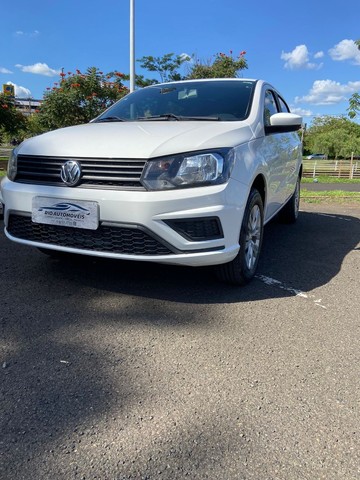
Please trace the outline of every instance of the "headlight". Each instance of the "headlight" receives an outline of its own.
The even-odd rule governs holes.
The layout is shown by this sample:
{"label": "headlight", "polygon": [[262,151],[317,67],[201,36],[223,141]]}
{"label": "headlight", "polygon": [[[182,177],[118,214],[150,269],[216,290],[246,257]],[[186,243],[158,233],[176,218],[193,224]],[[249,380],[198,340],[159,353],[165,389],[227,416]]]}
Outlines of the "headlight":
{"label": "headlight", "polygon": [[17,154],[18,148],[16,148],[12,150],[8,163],[7,174],[7,175],[10,180],[14,181],[17,173]]}
{"label": "headlight", "polygon": [[224,183],[229,179],[233,161],[232,150],[217,150],[219,151],[199,152],[170,156],[152,160],[148,162],[143,173],[142,182],[147,189],[151,190],[159,190],[179,188],[184,188]]}

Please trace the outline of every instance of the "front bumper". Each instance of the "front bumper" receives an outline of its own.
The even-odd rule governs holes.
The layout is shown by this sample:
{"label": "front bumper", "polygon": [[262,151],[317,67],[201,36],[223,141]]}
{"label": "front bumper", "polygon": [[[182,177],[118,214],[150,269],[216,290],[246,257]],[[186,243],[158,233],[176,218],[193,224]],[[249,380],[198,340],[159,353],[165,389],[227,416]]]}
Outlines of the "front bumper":
{"label": "front bumper", "polygon": [[[239,250],[239,234],[244,209],[248,193],[243,185],[232,179],[225,185],[157,192],[78,189],[39,186],[16,183],[5,179],[2,184],[2,194],[5,205],[5,232],[8,238],[16,242],[39,247],[68,252],[110,258],[194,266],[222,264],[232,260]],[[50,226],[32,223],[31,218],[32,200],[34,196],[52,197],[66,201],[86,200],[98,202],[101,221],[98,230],[91,232],[75,228]],[[206,235],[188,233],[186,229],[189,223],[202,231],[202,225],[206,225]],[[213,231],[213,227],[216,222],[219,226],[220,234]],[[107,240],[111,236],[110,248]],[[210,233],[207,225],[212,225]],[[141,247],[133,249],[133,244]],[[142,243],[146,244],[146,248],[142,248]]]}

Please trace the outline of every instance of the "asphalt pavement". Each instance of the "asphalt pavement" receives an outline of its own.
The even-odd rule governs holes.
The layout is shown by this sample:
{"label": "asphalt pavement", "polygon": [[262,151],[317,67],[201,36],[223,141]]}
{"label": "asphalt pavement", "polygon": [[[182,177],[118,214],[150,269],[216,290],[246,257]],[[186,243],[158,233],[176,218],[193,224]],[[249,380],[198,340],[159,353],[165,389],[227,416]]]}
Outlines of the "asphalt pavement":
{"label": "asphalt pavement", "polygon": [[328,183],[313,182],[309,183],[302,183],[300,188],[306,189],[311,191],[315,191],[319,192],[322,191],[326,191],[339,190],[349,192],[360,192],[360,183]]}
{"label": "asphalt pavement", "polygon": [[357,206],[303,205],[298,222],[290,227],[273,222],[266,227],[263,250],[257,278],[245,288],[235,288],[218,283],[210,269],[195,269],[67,256],[56,261],[31,248],[12,243],[0,232],[1,331],[0,340],[1,393],[0,400],[0,478],[4,480],[124,480],[181,480],[185,479],[258,480],[358,480],[360,476],[360,355],[359,344],[360,212]]}

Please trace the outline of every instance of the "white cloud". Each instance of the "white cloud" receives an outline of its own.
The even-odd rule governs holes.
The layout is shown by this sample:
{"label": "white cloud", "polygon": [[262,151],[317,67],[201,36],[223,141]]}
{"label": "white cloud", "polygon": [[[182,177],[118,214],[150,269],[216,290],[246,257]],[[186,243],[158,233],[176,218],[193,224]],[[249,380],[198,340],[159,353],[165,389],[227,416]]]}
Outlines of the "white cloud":
{"label": "white cloud", "polygon": [[182,61],[190,62],[192,61],[192,57],[186,53],[181,53],[179,56]]}
{"label": "white cloud", "polygon": [[342,84],[329,79],[327,80],[316,80],[308,94],[302,97],[295,97],[295,103],[307,103],[317,105],[327,105],[336,104],[346,100],[351,95],[360,89],[360,81],[353,82],[349,82],[346,84]]}
{"label": "white cloud", "polygon": [[31,91],[25,87],[19,86],[10,81],[6,83],[9,85],[13,85],[15,88],[15,97],[22,98],[30,98],[31,96]]}
{"label": "white cloud", "polygon": [[[318,69],[322,67],[323,64],[311,63],[309,59],[309,53],[308,49],[306,45],[298,45],[290,52],[282,52],[281,59],[285,61],[284,67],[291,70],[300,69]],[[323,52],[319,52],[315,55],[321,54]],[[316,58],[322,58],[317,56]]]}
{"label": "white cloud", "polygon": [[13,72],[7,69],[8,68],[0,67],[0,73],[3,74],[12,74]]}
{"label": "white cloud", "polygon": [[21,30],[17,30],[19,31],[15,31],[13,35],[16,37],[36,37],[41,34],[40,33],[38,30],[34,30],[30,32],[25,32]]}
{"label": "white cloud", "polygon": [[310,110],[297,107],[294,107],[290,106],[291,113],[292,113],[303,116],[313,116],[313,112]]}
{"label": "white cloud", "polygon": [[57,76],[60,74],[61,70],[56,70],[51,68],[45,63],[35,63],[37,64],[26,66],[24,66],[19,64],[15,65],[16,67],[20,68],[23,72],[30,73],[47,76],[50,77]]}
{"label": "white cloud", "polygon": [[331,58],[335,61],[343,61],[350,60],[353,64],[360,65],[360,51],[357,46],[354,42],[354,40],[344,39],[329,50],[329,54]]}
{"label": "white cloud", "polygon": [[318,51],[320,52],[316,52],[314,55],[314,59],[317,59],[325,57],[324,56],[324,52],[322,51]]}

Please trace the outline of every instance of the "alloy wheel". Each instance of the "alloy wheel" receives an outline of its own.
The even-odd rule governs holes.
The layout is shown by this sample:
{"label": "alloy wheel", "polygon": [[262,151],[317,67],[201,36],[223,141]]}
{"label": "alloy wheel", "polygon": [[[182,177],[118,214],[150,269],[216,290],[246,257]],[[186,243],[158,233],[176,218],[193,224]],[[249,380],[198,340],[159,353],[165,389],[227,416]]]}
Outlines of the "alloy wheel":
{"label": "alloy wheel", "polygon": [[245,246],[245,259],[246,265],[249,270],[252,270],[257,260],[259,254],[261,239],[261,212],[259,207],[256,203],[251,209],[246,229]]}

